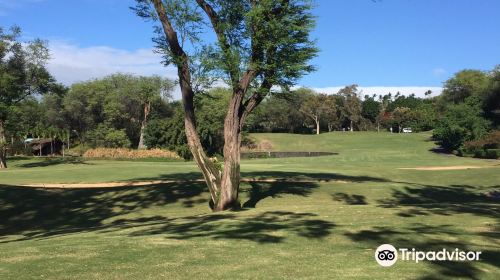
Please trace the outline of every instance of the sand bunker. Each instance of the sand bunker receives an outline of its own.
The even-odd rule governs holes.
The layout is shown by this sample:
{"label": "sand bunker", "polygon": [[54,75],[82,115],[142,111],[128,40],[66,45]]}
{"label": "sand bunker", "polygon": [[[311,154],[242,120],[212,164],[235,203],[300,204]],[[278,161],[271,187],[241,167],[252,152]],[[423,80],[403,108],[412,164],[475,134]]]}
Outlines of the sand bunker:
{"label": "sand bunker", "polygon": [[459,166],[434,166],[424,167],[404,168],[399,168],[397,169],[408,170],[422,170],[429,171],[448,170],[462,170],[471,169],[490,168],[495,166],[473,166],[461,165]]}

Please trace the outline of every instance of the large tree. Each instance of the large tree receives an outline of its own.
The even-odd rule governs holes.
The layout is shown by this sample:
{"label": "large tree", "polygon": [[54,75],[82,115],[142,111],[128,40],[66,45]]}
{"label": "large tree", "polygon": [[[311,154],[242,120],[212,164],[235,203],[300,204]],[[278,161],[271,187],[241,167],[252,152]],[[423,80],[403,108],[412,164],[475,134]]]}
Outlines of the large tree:
{"label": "large tree", "polygon": [[362,111],[361,102],[360,98],[358,96],[358,88],[357,90],[358,85],[354,84],[353,85],[347,86],[339,90],[338,95],[342,96],[344,97],[343,106],[343,112],[344,116],[349,120],[349,126],[351,133],[354,129],[354,125],[358,125],[362,117],[361,115]]}
{"label": "large tree", "polygon": [[0,27],[0,168],[7,168],[6,158],[7,154],[6,127],[9,114],[11,114],[14,106],[29,96],[44,93],[54,89],[61,89],[56,85],[54,80],[44,66],[49,58],[49,52],[45,42],[39,39],[29,42],[21,42],[19,38],[21,34],[21,30],[17,27],[12,27],[8,32]]}
{"label": "large tree", "polygon": [[311,90],[305,89],[301,89],[307,96],[304,101],[301,105],[299,109],[305,116],[313,121],[315,125],[316,129],[316,134],[320,134],[320,125],[323,120],[328,123],[329,131],[331,131],[333,127],[335,121],[336,113],[336,107],[333,99],[325,94],[318,94]]}
{"label": "large tree", "polygon": [[107,146],[104,142],[106,134],[118,135],[116,131],[124,130],[129,141],[135,147],[143,148],[143,136],[145,127],[149,119],[159,113],[159,109],[167,104],[166,101],[170,98],[174,85],[174,81],[156,76],[136,76],[128,74],[117,73],[103,78],[73,84],[62,100],[62,109],[66,124],[73,134],[79,137],[82,142],[89,140],[91,145],[100,146]]}
{"label": "large tree", "polygon": [[413,116],[411,109],[406,107],[396,107],[392,113],[392,115],[394,122],[398,127],[398,133],[402,133],[402,127],[409,123],[411,120]]}
{"label": "large tree", "polygon": [[442,98],[448,102],[456,104],[464,102],[468,97],[472,96],[476,96],[480,98],[484,95],[488,87],[489,82],[487,73],[477,70],[466,69],[459,72],[445,82],[442,95],[441,94]]}
{"label": "large tree", "polygon": [[[290,87],[302,75],[314,69],[306,63],[318,52],[309,35],[314,23],[310,1],[286,0],[253,0],[243,1],[227,0],[197,1],[179,0],[136,0],[135,12],[140,16],[160,23],[156,30],[159,37],[155,40],[161,52],[165,53],[165,62],[173,64],[177,67],[185,115],[185,130],[189,146],[195,160],[202,172],[210,192],[215,211],[240,207],[238,196],[240,180],[240,155],[241,133],[246,118],[271,90],[274,87]],[[203,149],[196,129],[195,106],[193,100],[199,81],[211,80],[199,78],[198,73],[208,73],[210,77],[217,77],[229,85],[232,91],[224,123],[224,163],[222,173],[208,157]],[[206,45],[199,34],[205,32],[208,27],[216,34],[216,43]]]}
{"label": "large tree", "polygon": [[138,144],[138,148],[142,149],[146,148],[144,141],[144,133],[151,110],[151,106],[153,102],[161,98],[165,99],[169,99],[172,97],[171,93],[173,89],[174,85],[173,81],[168,79],[164,79],[159,76],[144,77],[136,77],[137,83],[136,95],[143,107],[143,117],[141,122],[140,135],[140,139]]}

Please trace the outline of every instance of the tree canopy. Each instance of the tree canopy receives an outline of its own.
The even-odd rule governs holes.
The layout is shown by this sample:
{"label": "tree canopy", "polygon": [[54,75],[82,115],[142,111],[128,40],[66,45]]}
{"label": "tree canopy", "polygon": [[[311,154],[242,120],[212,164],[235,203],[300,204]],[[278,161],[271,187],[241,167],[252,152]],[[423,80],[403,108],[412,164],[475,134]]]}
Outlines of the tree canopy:
{"label": "tree canopy", "polygon": [[55,80],[49,73],[45,67],[46,62],[49,58],[49,53],[46,42],[39,39],[27,42],[20,41],[21,31],[19,27],[14,26],[8,30],[0,27],[0,168],[7,168],[6,157],[7,144],[5,135],[9,117],[12,113],[13,106],[30,96],[38,94],[43,94],[52,91],[57,92],[62,91],[62,86],[56,84]]}

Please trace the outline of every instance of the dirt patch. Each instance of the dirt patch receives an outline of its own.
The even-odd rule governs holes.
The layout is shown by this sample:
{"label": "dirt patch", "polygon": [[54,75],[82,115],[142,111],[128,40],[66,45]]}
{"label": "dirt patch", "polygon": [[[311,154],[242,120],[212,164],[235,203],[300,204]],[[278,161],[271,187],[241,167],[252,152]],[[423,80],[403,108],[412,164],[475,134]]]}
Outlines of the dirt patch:
{"label": "dirt patch", "polygon": [[45,188],[103,188],[126,187],[131,187],[161,184],[175,183],[177,182],[181,183],[194,182],[204,182],[201,179],[197,180],[164,180],[144,181],[122,182],[114,182],[92,183],[48,183],[28,184],[20,185],[24,187]]}
{"label": "dirt patch", "polygon": [[[90,188],[105,188],[128,187],[132,187],[154,185],[160,184],[179,183],[204,182],[204,179],[196,179],[192,180],[164,180],[144,181],[122,182],[115,182],[93,183],[47,183],[29,184],[19,185],[23,187],[42,188],[65,188],[69,189]],[[275,178],[262,178],[264,179],[256,178],[242,178],[240,182],[256,182],[273,183],[271,182],[308,183],[333,182],[338,183],[349,183],[349,181],[343,180],[337,180],[325,178],[325,179],[320,178],[318,179],[297,179]]]}
{"label": "dirt patch", "polygon": [[474,169],[487,168],[491,168],[495,166],[475,166],[461,165],[459,166],[434,166],[424,167],[404,168],[399,168],[397,169],[408,170],[421,170],[430,171],[449,170],[461,170]]}

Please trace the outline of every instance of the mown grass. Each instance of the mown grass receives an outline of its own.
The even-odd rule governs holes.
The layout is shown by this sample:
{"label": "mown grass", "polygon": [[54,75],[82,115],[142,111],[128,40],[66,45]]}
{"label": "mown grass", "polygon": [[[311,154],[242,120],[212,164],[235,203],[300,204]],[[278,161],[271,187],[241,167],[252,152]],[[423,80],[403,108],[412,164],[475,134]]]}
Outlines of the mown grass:
{"label": "mown grass", "polygon": [[[192,162],[91,161],[50,163],[39,159],[10,160],[11,168],[0,174],[0,242],[0,279],[46,278],[51,279],[187,279],[206,278],[235,279],[271,279],[294,278],[323,279],[341,278],[382,279],[439,279],[448,278],[497,279],[500,274],[500,200],[486,196],[491,191],[500,188],[499,161],[462,158],[429,152],[434,146],[426,134],[399,135],[384,133],[329,133],[318,135],[257,134],[252,137],[272,141],[275,150],[330,151],[339,155],[311,158],[258,159],[242,161],[243,177],[262,178],[311,179],[307,182],[246,183],[242,185],[241,200],[245,210],[235,212],[209,213],[207,188],[201,183],[163,184],[132,188],[96,189],[26,189],[17,185],[44,182],[105,182],[112,181],[201,178]],[[373,258],[375,248],[382,243],[423,250],[444,248],[482,251],[484,258],[477,262],[399,262],[389,268],[380,268]],[[423,166],[446,166],[470,165],[490,167],[479,169],[436,171],[401,170],[397,168]]]}

